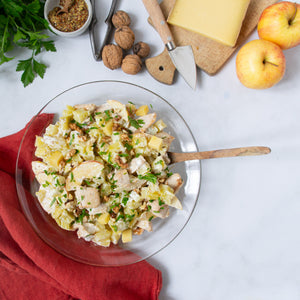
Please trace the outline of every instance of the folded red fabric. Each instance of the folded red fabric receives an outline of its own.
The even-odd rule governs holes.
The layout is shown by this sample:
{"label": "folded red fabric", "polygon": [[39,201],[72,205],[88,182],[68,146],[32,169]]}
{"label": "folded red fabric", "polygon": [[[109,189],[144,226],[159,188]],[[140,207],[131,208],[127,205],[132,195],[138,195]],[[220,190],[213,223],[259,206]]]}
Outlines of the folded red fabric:
{"label": "folded red fabric", "polygon": [[[138,300],[157,299],[162,285],[161,272],[145,261],[122,267],[97,267],[84,264],[74,261],[58,253],[40,239],[30,225],[22,212],[17,196],[15,178],[15,167],[19,145],[26,129],[26,128],[17,133],[0,139],[0,270],[0,299],[86,299],[99,299],[104,300],[119,299]],[[36,128],[31,131],[32,138],[52,121],[53,115],[47,114],[41,114],[35,124]],[[29,152],[23,155],[27,160],[32,159]]]}

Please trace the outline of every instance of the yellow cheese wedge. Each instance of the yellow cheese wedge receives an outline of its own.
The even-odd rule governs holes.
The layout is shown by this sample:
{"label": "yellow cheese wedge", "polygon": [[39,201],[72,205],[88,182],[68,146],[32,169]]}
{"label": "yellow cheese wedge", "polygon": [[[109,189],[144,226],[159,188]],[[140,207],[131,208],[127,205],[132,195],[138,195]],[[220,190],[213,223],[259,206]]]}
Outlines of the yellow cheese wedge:
{"label": "yellow cheese wedge", "polygon": [[250,2],[250,0],[176,0],[174,7],[168,19],[168,23],[173,25],[178,26],[205,36],[215,40],[226,45],[233,47],[236,43],[244,19]]}

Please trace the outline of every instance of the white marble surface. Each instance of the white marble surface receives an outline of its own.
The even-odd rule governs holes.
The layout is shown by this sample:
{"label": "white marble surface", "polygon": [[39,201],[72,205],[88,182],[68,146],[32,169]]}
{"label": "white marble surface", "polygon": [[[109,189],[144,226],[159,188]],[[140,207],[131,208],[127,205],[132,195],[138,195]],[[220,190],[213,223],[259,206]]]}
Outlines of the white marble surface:
{"label": "white marble surface", "polygon": [[[272,153],[266,156],[208,160],[202,162],[202,185],[199,199],[191,220],[178,238],[169,246],[148,261],[163,272],[163,286],[160,296],[160,300],[300,300],[300,200],[300,157],[300,88],[300,47],[285,51],[287,67],[284,79],[276,86],[267,90],[250,90],[241,85],[235,74],[235,54],[216,76],[211,77],[199,71],[196,91],[191,90],[179,75],[172,86],[164,85],[154,80],[145,70],[137,76],[126,75],[120,70],[111,71],[105,68],[102,62],[95,62],[92,56],[88,33],[77,38],[65,39],[55,37],[57,53],[42,53],[39,58],[49,66],[43,80],[37,79],[25,89],[20,82],[20,73],[15,72],[16,60],[0,66],[0,88],[1,92],[0,111],[1,122],[0,136],[11,134],[22,128],[45,103],[60,92],[79,83],[104,79],[122,80],[138,84],[154,91],[171,102],[187,121],[197,141],[199,149],[206,150],[253,145],[265,145],[271,147]],[[160,53],[164,47],[157,34],[146,22],[147,14],[140,0],[122,1],[118,7],[130,13],[137,40],[143,40],[152,46],[152,56]],[[98,15],[101,34],[104,28],[103,23],[107,1],[99,0]],[[248,40],[258,38],[254,32]],[[28,53],[21,52],[21,57],[27,57]]]}

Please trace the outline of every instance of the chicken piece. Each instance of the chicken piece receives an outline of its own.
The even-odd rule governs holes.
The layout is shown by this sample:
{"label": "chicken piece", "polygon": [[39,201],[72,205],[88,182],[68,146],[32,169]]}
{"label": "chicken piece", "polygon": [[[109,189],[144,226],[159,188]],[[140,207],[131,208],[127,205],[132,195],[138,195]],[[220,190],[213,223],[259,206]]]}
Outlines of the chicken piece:
{"label": "chicken piece", "polygon": [[152,214],[153,213],[147,212],[143,212],[139,218],[138,222],[137,222],[136,226],[145,230],[149,232],[153,231],[152,230],[152,223],[148,220],[151,218]]}
{"label": "chicken piece", "polygon": [[108,204],[106,203],[101,203],[100,205],[94,208],[92,208],[89,210],[89,214],[92,215],[103,214],[107,212],[108,210]]}
{"label": "chicken piece", "polygon": [[124,121],[128,122],[128,113],[125,105],[122,103],[118,101],[114,100],[108,100],[107,103],[113,108],[115,113],[121,116]]}
{"label": "chicken piece", "polygon": [[101,162],[97,161],[88,161],[82,163],[73,169],[69,174],[66,181],[66,190],[68,191],[72,190],[76,190],[77,187],[81,185],[84,179],[86,179],[90,178],[90,179],[102,177],[102,172],[104,168],[104,166]]}
{"label": "chicken piece", "polygon": [[39,184],[41,185],[45,183],[48,179],[48,176],[50,176],[46,174],[48,169],[48,167],[45,163],[38,161],[33,161],[32,164],[32,169]]}
{"label": "chicken piece", "polygon": [[89,238],[92,239],[92,236],[89,235],[91,235],[95,234],[97,232],[97,228],[94,224],[90,223],[84,223],[82,224],[78,223],[74,223],[73,227],[74,229],[78,229],[77,232],[77,234],[79,238],[84,238],[89,236],[91,237]]}
{"label": "chicken piece", "polygon": [[151,213],[155,216],[161,218],[165,218],[169,216],[169,209],[168,205],[164,204],[160,205],[158,200],[155,200],[151,202],[150,201],[146,204],[150,207],[151,207]]}
{"label": "chicken piece", "polygon": [[140,188],[146,181],[145,180],[141,180],[133,176],[130,176],[127,171],[128,170],[121,169],[117,171],[116,172],[113,178],[115,181],[116,179],[116,187],[114,190],[116,193],[124,191],[129,191]]}
{"label": "chicken piece", "polygon": [[133,132],[135,132],[139,130],[141,132],[145,132],[156,120],[156,113],[152,113],[145,115],[136,119],[135,119],[141,127],[137,128],[136,128],[131,125],[129,129]]}
{"label": "chicken piece", "polygon": [[158,137],[162,139],[163,141],[163,145],[167,146],[168,149],[175,138],[169,134],[165,132],[160,132],[156,134],[156,137]]}
{"label": "chicken piece", "polygon": [[75,197],[76,195],[78,205],[80,209],[87,208],[95,208],[99,206],[100,204],[100,197],[99,192],[96,188],[90,187],[81,187],[75,191]]}
{"label": "chicken piece", "polygon": [[182,205],[178,198],[177,198],[175,195],[172,199],[170,204],[168,205],[177,209],[183,210],[182,209]]}
{"label": "chicken piece", "polygon": [[33,161],[32,164],[32,169],[35,175],[39,174],[37,173],[43,173],[41,172],[45,173],[46,172],[43,172],[48,170],[48,166],[44,163],[40,161]]}
{"label": "chicken piece", "polygon": [[110,106],[107,102],[101,105],[96,107],[95,112],[105,112],[106,110],[110,110],[112,109],[111,104]]}
{"label": "chicken piece", "polygon": [[174,193],[176,193],[182,185],[183,183],[183,181],[180,175],[181,174],[175,173],[173,174],[167,179],[165,183],[169,186],[174,190]]}
{"label": "chicken piece", "polygon": [[77,109],[81,109],[86,110],[92,112],[96,109],[96,105],[94,104],[78,104],[73,106],[75,107],[73,108]]}
{"label": "chicken piece", "polygon": [[135,173],[139,169],[145,164],[147,163],[147,162],[143,156],[138,156],[140,157],[133,158],[130,163],[128,169],[131,174]]}

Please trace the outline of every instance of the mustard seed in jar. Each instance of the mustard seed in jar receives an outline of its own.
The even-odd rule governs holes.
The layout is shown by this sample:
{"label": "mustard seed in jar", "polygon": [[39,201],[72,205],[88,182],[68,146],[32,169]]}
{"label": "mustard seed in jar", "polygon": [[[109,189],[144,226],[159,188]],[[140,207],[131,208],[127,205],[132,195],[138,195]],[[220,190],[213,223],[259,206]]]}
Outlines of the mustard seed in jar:
{"label": "mustard seed in jar", "polygon": [[[87,5],[84,0],[74,0],[73,3],[68,12],[58,13],[60,11],[60,7],[56,7],[48,13],[48,18],[52,26],[58,30],[64,32],[71,32],[75,31],[79,29],[84,25],[87,20],[89,12]],[[63,7],[66,0],[60,0],[59,6]]]}

